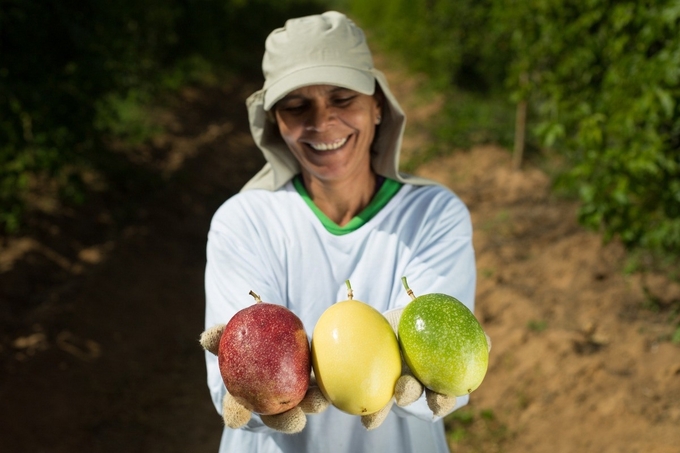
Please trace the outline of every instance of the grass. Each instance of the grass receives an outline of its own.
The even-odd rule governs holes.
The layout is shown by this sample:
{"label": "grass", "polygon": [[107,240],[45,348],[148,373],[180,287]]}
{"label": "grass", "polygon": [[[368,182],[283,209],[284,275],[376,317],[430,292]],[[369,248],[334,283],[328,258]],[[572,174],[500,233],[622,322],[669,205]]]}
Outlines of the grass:
{"label": "grass", "polygon": [[538,333],[545,331],[547,328],[547,322],[543,320],[531,320],[527,323],[527,327],[530,331]]}
{"label": "grass", "polygon": [[467,92],[457,89],[451,88],[450,92],[444,93],[445,101],[441,110],[427,127],[428,134],[432,137],[430,145],[409,157],[402,165],[404,171],[413,172],[422,165],[438,157],[449,155],[456,150],[468,149],[476,145],[493,143],[511,149],[514,138],[514,121],[515,107],[500,95],[485,95]]}
{"label": "grass", "polygon": [[471,407],[465,407],[449,415],[444,420],[450,449],[452,453],[460,452],[471,453],[501,452],[503,444],[511,436],[507,427],[491,409],[478,409]]}

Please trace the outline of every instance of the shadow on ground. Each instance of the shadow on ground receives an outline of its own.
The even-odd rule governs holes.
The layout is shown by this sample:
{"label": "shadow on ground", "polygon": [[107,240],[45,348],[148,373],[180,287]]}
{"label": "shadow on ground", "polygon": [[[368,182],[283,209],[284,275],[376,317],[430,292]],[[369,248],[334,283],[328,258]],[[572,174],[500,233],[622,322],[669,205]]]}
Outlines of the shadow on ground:
{"label": "shadow on ground", "polygon": [[221,420],[211,403],[205,382],[203,354],[197,340],[203,328],[204,301],[203,278],[205,241],[210,219],[217,206],[241,187],[264,164],[249,135],[244,99],[255,87],[234,80],[225,87],[206,89],[185,89],[171,110],[161,114],[169,132],[121,157],[135,165],[134,179],[91,196],[86,206],[32,216],[28,235],[2,239],[0,262],[0,434],[3,453],[138,452],[206,452],[218,450]]}

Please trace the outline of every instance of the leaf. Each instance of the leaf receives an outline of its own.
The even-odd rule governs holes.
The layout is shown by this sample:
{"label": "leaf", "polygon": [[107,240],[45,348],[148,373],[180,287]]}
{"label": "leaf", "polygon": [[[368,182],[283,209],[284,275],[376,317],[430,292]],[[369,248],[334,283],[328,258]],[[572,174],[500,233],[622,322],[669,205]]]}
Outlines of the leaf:
{"label": "leaf", "polygon": [[664,112],[667,117],[672,117],[675,107],[675,102],[673,98],[669,92],[659,87],[655,87],[654,91],[662,107]]}

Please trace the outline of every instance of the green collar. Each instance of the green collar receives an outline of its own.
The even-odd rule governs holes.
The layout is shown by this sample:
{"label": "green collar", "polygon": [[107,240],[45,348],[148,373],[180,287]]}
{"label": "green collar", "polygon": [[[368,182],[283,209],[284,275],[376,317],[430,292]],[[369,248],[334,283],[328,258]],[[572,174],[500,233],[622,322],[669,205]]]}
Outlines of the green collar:
{"label": "green collar", "polygon": [[300,175],[293,177],[293,183],[296,190],[306,203],[309,206],[325,228],[332,234],[337,235],[342,235],[350,233],[358,229],[376,215],[392,198],[400,189],[403,184],[395,180],[385,178],[383,182],[371,201],[360,213],[344,226],[339,226],[324,214],[314,203],[305,188]]}

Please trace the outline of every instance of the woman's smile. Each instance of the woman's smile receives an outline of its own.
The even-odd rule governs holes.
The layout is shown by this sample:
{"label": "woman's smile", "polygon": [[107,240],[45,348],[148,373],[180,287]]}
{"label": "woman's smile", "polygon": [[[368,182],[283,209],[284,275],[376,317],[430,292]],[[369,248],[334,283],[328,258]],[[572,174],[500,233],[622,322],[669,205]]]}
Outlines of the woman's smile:
{"label": "woman's smile", "polygon": [[344,146],[347,141],[349,137],[346,137],[338,139],[328,142],[307,142],[307,144],[316,151],[333,151],[339,149]]}

